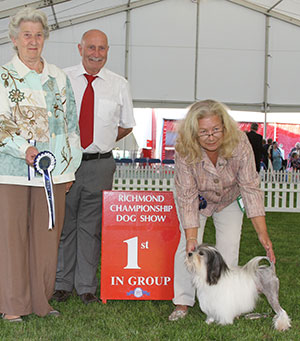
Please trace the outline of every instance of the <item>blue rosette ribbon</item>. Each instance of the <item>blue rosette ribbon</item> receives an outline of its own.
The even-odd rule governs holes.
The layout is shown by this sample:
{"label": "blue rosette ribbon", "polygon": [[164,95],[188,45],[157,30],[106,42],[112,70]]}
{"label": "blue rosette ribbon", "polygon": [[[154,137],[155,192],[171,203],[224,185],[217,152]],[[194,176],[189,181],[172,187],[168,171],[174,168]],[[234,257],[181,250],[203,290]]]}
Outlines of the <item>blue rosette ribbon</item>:
{"label": "blue rosette ribbon", "polygon": [[207,207],[207,202],[205,198],[203,196],[199,195],[198,194],[199,202],[199,210],[204,209]]}
{"label": "blue rosette ribbon", "polygon": [[47,151],[43,151],[38,154],[35,158],[34,163],[34,167],[37,172],[43,176],[43,181],[47,200],[49,216],[49,225],[47,229],[52,230],[55,225],[55,210],[53,190],[51,175],[51,171],[55,168],[56,162],[55,156],[51,152]]}

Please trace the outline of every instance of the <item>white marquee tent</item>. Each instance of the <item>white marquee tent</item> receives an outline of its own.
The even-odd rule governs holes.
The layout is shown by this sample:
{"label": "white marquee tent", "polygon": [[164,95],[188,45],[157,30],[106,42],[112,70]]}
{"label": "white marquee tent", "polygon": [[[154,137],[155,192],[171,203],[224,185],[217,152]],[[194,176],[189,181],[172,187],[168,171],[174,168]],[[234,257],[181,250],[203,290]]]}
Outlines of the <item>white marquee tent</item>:
{"label": "white marquee tent", "polygon": [[212,98],[228,104],[232,109],[254,111],[264,113],[265,120],[267,112],[293,112],[298,119],[300,108],[300,0],[85,0],[45,0],[41,1],[27,0],[0,0],[0,63],[5,64],[13,54],[12,46],[7,36],[9,17],[24,5],[43,9],[48,16],[52,31],[44,49],[44,57],[50,62],[62,67],[76,64],[81,60],[76,47],[84,31],[93,28],[102,29],[109,37],[110,52],[107,67],[127,78],[130,82],[135,107],[146,107],[155,108],[172,107],[182,108],[197,100]]}
{"label": "white marquee tent", "polygon": [[80,59],[77,50],[77,45],[83,32],[91,28],[99,28],[108,34],[110,45],[110,55],[107,67],[128,78],[131,84],[135,106],[164,107],[182,107],[196,100],[208,98],[215,98],[228,104],[233,108],[260,111],[299,111],[300,101],[300,0],[148,0],[66,0],[27,1],[23,0],[0,0],[0,64],[9,60],[12,54],[12,49],[7,36],[8,16],[14,14],[20,6],[41,7],[47,14],[53,30],[45,48],[44,55],[48,61],[63,67],[78,63]]}

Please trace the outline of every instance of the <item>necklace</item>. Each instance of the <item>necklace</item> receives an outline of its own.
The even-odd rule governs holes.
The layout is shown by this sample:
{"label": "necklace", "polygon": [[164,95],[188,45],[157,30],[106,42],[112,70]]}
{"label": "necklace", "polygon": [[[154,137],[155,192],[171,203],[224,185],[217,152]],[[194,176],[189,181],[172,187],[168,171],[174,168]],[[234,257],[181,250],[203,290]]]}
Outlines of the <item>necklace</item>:
{"label": "necklace", "polygon": [[37,71],[39,74],[42,73],[44,67],[44,63],[43,60],[40,60],[40,64],[38,68],[38,71]]}

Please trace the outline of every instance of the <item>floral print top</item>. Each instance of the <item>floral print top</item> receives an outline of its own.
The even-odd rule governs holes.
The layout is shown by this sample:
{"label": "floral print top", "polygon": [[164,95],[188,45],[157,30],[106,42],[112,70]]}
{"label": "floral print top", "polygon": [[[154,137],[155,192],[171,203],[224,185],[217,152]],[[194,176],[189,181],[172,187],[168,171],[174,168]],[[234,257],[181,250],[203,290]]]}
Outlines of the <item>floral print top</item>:
{"label": "floral print top", "polygon": [[15,55],[11,61],[0,68],[0,175],[0,184],[13,184],[35,186],[43,186],[42,176],[37,175],[29,180],[28,176],[29,168],[25,161],[25,154],[28,147],[33,143],[40,152],[47,150],[52,152],[56,159],[56,165],[52,173],[53,183],[63,183],[75,180],[75,172],[80,164],[82,154],[80,144],[78,121],[73,91],[69,80],[65,73],[54,65],[49,64],[44,60],[44,67],[43,72],[39,74],[29,68]]}

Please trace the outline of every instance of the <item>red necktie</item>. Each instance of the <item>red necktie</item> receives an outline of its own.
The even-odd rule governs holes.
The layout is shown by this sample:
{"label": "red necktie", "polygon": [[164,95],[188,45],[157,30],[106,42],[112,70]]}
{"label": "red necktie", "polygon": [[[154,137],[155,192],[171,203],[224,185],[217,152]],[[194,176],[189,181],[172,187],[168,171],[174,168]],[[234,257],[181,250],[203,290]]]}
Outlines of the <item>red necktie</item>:
{"label": "red necktie", "polygon": [[88,82],[87,86],[83,95],[80,112],[79,122],[81,141],[81,145],[84,149],[88,147],[93,141],[94,116],[94,91],[92,85],[92,83],[96,77],[88,74],[84,74]]}

